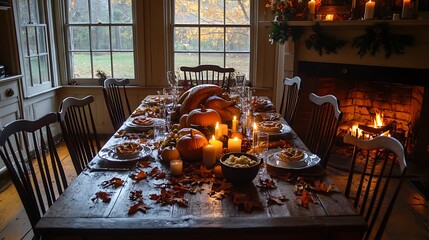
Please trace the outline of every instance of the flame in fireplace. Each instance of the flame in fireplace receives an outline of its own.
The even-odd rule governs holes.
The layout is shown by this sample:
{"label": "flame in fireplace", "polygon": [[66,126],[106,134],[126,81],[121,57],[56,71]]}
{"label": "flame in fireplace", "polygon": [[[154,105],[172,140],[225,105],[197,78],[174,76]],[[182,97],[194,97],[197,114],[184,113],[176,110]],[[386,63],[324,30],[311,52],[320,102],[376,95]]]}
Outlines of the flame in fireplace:
{"label": "flame in fireplace", "polygon": [[383,125],[384,119],[384,114],[382,113],[377,112],[374,120],[374,128],[378,128],[383,126],[384,124]]}
{"label": "flame in fireplace", "polygon": [[350,132],[352,136],[359,138],[361,138],[363,133],[362,134],[362,130],[360,128],[359,130],[358,124],[353,125],[350,129]]}

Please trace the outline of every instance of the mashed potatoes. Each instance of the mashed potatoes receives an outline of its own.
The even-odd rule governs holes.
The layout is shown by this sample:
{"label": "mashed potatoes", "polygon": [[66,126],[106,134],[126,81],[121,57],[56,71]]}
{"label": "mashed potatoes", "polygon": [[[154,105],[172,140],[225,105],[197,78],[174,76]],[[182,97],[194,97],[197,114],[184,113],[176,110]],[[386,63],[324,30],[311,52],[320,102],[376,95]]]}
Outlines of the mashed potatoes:
{"label": "mashed potatoes", "polygon": [[230,155],[224,162],[224,164],[225,164],[232,167],[241,168],[246,168],[251,167],[257,164],[257,161],[253,160],[248,157],[244,155],[242,155],[239,157],[238,157],[234,155]]}

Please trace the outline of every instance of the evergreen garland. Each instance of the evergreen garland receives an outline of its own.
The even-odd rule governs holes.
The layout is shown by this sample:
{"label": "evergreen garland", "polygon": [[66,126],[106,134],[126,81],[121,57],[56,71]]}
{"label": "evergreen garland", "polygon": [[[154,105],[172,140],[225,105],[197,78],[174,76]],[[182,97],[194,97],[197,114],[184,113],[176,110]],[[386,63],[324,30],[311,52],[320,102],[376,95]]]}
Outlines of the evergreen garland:
{"label": "evergreen garland", "polygon": [[319,23],[317,21],[312,27],[314,33],[307,37],[306,41],[305,42],[307,49],[309,49],[314,48],[319,54],[321,56],[324,54],[337,53],[337,51],[345,45],[346,41],[344,40],[337,39],[336,37],[329,34],[323,31]]}
{"label": "evergreen garland", "polygon": [[385,52],[385,57],[388,58],[393,54],[399,55],[404,53],[404,48],[408,46],[414,46],[414,40],[413,36],[409,35],[401,34],[394,34],[390,33],[389,26],[387,22],[380,22],[382,23],[377,23],[371,26],[366,29],[366,34],[356,37],[353,40],[352,47],[356,47],[359,48],[358,53],[362,58],[368,51],[372,57],[380,50],[382,46]]}

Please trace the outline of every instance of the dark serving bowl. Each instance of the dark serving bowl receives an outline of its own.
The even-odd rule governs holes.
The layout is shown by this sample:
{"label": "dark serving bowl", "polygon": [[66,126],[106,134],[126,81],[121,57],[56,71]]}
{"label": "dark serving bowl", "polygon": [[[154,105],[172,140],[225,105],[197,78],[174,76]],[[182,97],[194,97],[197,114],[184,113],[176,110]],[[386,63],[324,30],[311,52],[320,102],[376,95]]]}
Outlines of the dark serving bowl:
{"label": "dark serving bowl", "polygon": [[[222,172],[222,174],[226,180],[232,183],[237,185],[241,185],[251,183],[258,173],[259,171],[259,167],[261,163],[261,159],[253,155],[239,152],[234,152],[223,155],[220,160]],[[243,155],[257,162],[255,165],[248,167],[236,167],[228,165],[224,163],[231,155],[238,157]]]}

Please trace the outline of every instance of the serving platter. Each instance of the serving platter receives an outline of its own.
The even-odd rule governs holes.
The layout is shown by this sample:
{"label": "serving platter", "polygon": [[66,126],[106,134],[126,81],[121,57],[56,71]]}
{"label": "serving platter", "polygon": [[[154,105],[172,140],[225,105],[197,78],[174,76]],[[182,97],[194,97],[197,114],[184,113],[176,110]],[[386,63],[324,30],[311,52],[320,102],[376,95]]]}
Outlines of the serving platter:
{"label": "serving platter", "polygon": [[290,126],[286,124],[282,124],[282,128],[280,130],[276,131],[264,131],[268,133],[268,135],[273,137],[278,136],[284,135],[290,133],[292,129],[291,128]]}
{"label": "serving platter", "polygon": [[119,162],[127,162],[141,160],[147,157],[149,157],[152,152],[152,150],[147,146],[142,145],[142,150],[137,155],[132,157],[133,158],[120,158],[116,152],[116,144],[101,149],[98,154],[100,158],[110,161]]}
{"label": "serving platter", "polygon": [[268,157],[267,162],[266,164],[270,166],[275,168],[286,169],[303,169],[311,167],[317,165],[320,161],[320,157],[317,156],[317,155],[310,152],[304,151],[304,156],[302,160],[298,161],[286,161],[284,160],[279,156],[280,152],[277,152],[272,154]]}
{"label": "serving platter", "polygon": [[149,118],[153,120],[153,123],[148,125],[141,125],[134,123],[133,122],[134,118],[129,118],[125,121],[125,125],[130,128],[139,129],[149,129],[153,128],[155,124],[159,123],[163,123],[164,121],[163,119],[155,118]]}

